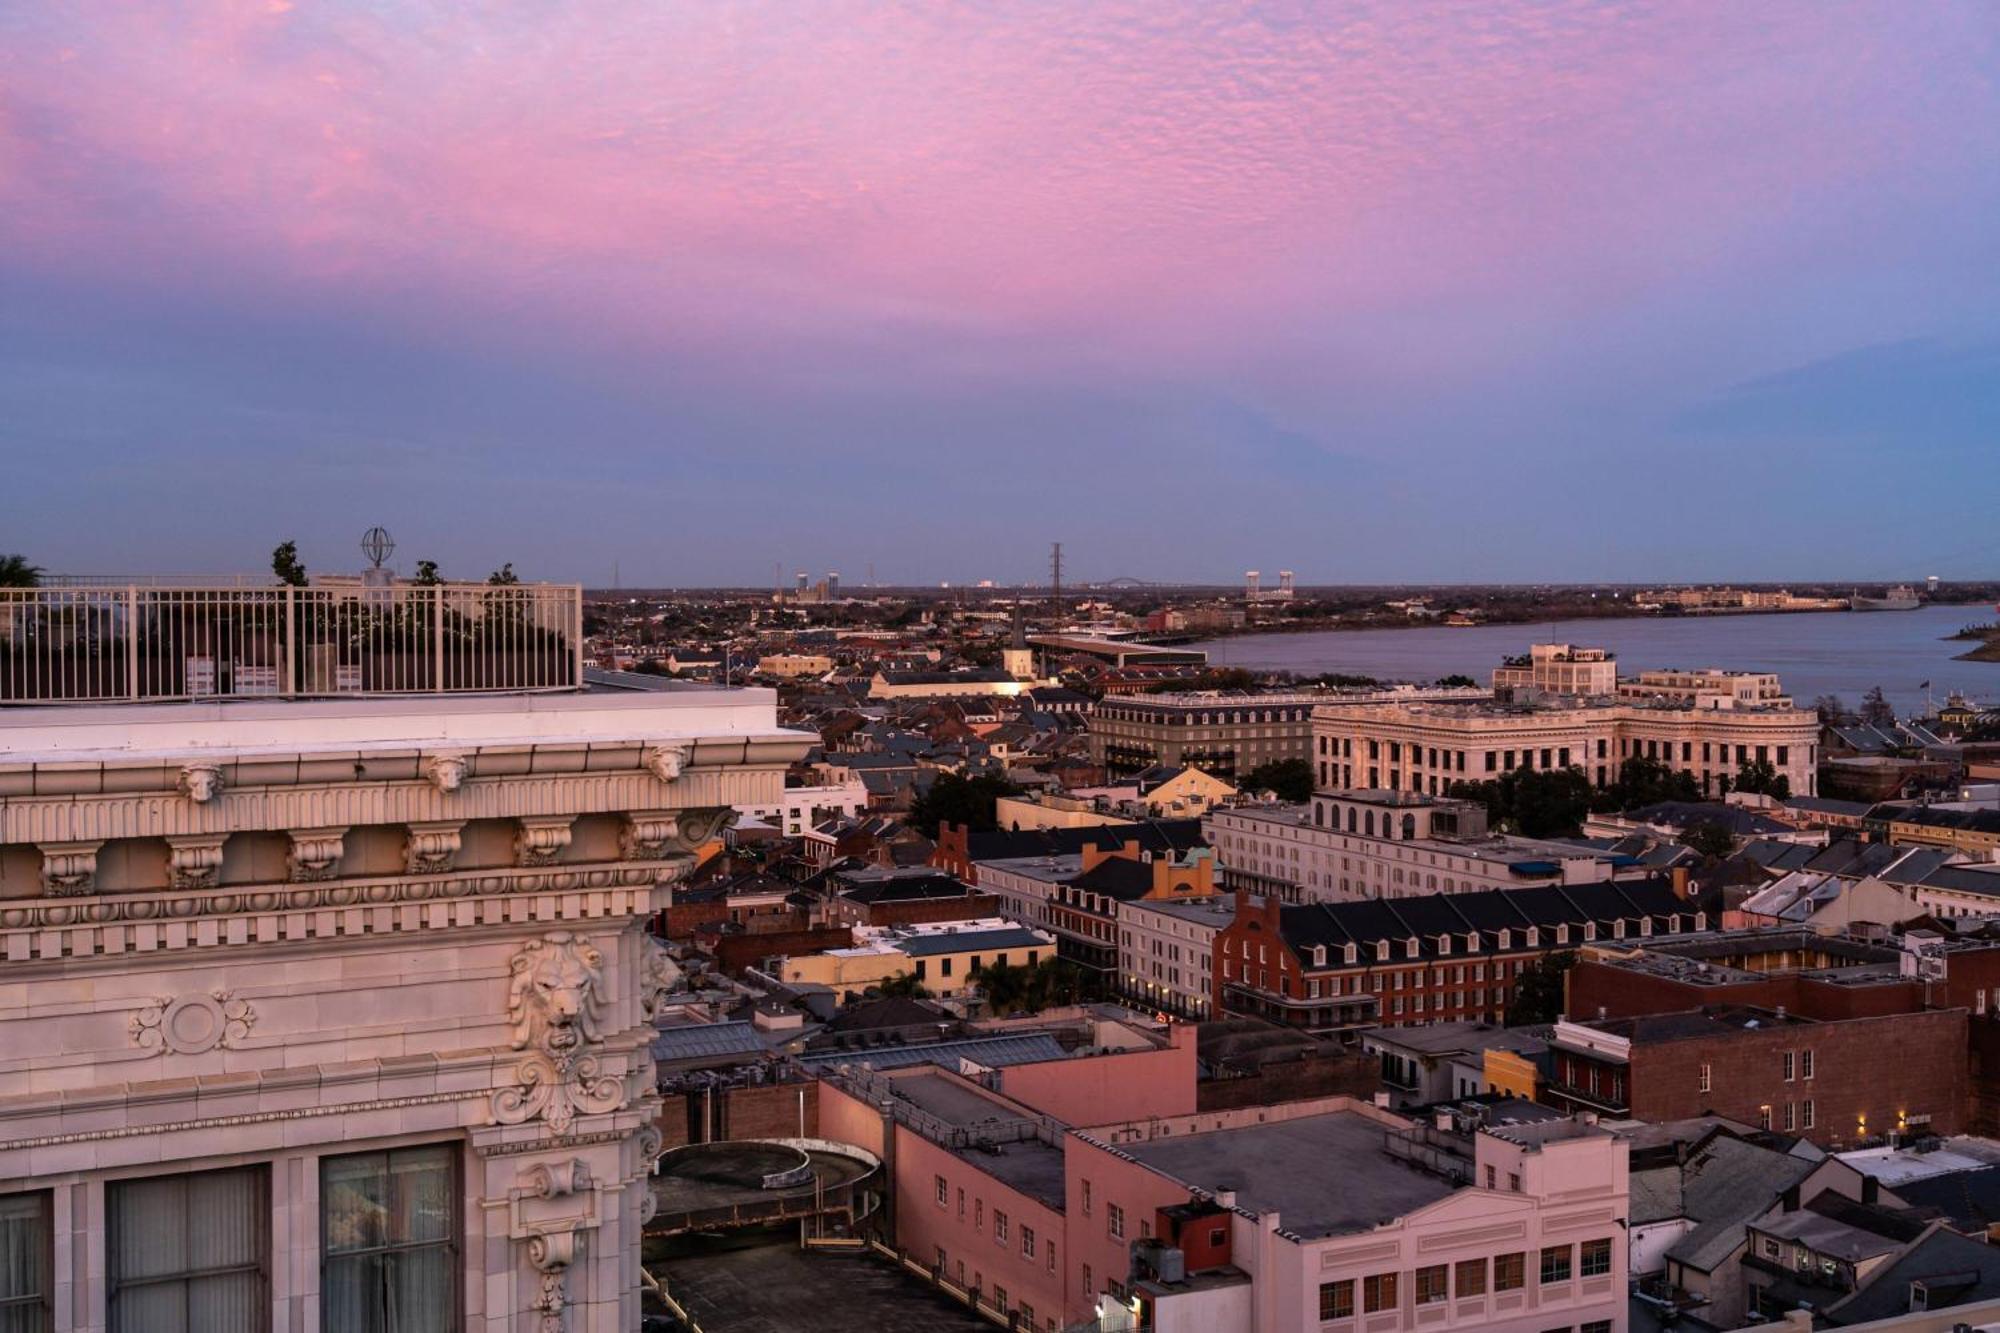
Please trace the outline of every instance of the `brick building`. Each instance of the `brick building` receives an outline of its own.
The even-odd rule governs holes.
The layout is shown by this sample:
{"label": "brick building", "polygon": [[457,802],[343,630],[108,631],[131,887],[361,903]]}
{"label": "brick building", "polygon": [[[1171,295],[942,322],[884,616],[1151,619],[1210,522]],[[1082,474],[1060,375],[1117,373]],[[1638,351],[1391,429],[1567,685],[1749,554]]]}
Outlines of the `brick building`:
{"label": "brick building", "polygon": [[[1559,1109],[1659,1122],[1716,1114],[1840,1150],[1868,1143],[1891,1133],[1963,1133],[1967,1118],[1966,1012],[1957,1008],[1818,1021],[1778,1009],[1714,1004],[1683,1012],[1558,1022],[1550,1046],[1554,1073],[1544,1099]],[[1894,1051],[1894,1077],[1884,1077],[1884,1053]]]}
{"label": "brick building", "polygon": [[1407,898],[1293,905],[1238,890],[1235,921],[1217,934],[1213,966],[1215,1011],[1248,1014],[1317,1032],[1471,1019],[1503,1019],[1521,972],[1548,953],[1602,941],[1637,940],[1707,929],[1707,917],[1662,880],[1427,895]]}
{"label": "brick building", "polygon": [[[1587,949],[1567,979],[1566,1011],[1596,1029],[1620,1034],[1618,1022],[1656,1017],[1675,1020],[1639,1030],[1637,1045],[1672,1044],[1681,1048],[1668,1055],[1634,1056],[1667,1072],[1666,1084],[1625,1089],[1633,1115],[1674,1119],[1712,1109],[1755,1125],[1768,1105],[1773,1128],[1845,1145],[1893,1131],[1990,1132],[2000,1121],[2000,946],[1985,939],[1954,941],[1932,932],[1908,931],[1896,942],[1877,942],[1792,929],[1745,931],[1624,949],[1602,946]],[[1737,1012],[1760,1021],[1747,1035],[1703,1027],[1686,1015]],[[1568,1080],[1565,1105],[1587,1101],[1590,1063],[1582,1061]],[[1881,1079],[1882,1052],[1896,1051],[1896,1078]],[[1610,1096],[1609,1073],[1600,1069],[1599,1098]],[[1784,1078],[1784,1051],[1793,1051],[1793,1079]],[[1805,1033],[1791,1044],[1772,1028]],[[1698,1066],[1711,1067],[1705,1097]],[[1803,1077],[1808,1049],[1813,1074]]]}

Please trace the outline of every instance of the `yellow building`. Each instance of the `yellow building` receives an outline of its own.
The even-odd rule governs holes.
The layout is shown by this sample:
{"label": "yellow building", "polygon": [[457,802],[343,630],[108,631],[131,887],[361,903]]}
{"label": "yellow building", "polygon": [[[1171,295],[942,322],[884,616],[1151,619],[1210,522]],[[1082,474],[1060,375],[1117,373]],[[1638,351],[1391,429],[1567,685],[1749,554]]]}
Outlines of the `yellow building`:
{"label": "yellow building", "polygon": [[1032,966],[1055,955],[1056,945],[1053,936],[997,917],[881,928],[857,927],[854,946],[784,959],[777,970],[786,983],[826,986],[835,990],[861,990],[909,973],[934,996],[954,997],[974,986],[973,973],[993,965]]}

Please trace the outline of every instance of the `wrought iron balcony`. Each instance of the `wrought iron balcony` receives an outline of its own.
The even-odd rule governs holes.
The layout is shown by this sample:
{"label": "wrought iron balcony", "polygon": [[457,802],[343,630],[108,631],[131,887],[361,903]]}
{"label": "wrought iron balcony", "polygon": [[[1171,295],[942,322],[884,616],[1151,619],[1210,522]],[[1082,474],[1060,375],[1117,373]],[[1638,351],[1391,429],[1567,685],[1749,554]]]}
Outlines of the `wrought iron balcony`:
{"label": "wrought iron balcony", "polygon": [[307,587],[217,579],[171,583],[66,580],[36,588],[0,589],[0,705],[185,701],[249,697],[323,697],[578,689],[584,682],[581,585],[454,583],[423,584],[367,579],[317,579]]}

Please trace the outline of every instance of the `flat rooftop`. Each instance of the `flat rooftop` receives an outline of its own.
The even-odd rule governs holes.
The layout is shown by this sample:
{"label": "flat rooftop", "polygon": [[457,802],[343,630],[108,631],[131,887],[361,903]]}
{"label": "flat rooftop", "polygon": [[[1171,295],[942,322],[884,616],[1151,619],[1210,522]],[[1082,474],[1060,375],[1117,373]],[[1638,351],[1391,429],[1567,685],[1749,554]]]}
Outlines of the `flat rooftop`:
{"label": "flat rooftop", "polygon": [[703,689],[677,693],[611,692],[436,694],[295,700],[232,700],[227,702],[92,704],[7,707],[0,711],[7,763],[122,761],[227,750],[235,754],[339,754],[427,745],[486,746],[587,745],[595,741],[625,745],[681,737],[816,740],[812,734],[775,727],[775,692],[763,689]]}
{"label": "flat rooftop", "polygon": [[979,1132],[1022,1122],[1022,1111],[970,1084],[938,1071],[897,1076],[890,1085],[897,1095],[952,1130],[967,1131],[961,1143],[939,1144],[979,1169],[1059,1212],[1065,1209],[1064,1153],[1061,1147],[1035,1138],[1012,1142],[988,1142]]}
{"label": "flat rooftop", "polygon": [[772,1241],[768,1236],[722,1246],[694,1241],[665,1250],[648,1243],[647,1265],[702,1328],[742,1333],[793,1333],[808,1328],[820,1333],[991,1333],[994,1325],[892,1263],[866,1254],[800,1251],[795,1228]]}
{"label": "flat rooftop", "polygon": [[1457,1187],[1391,1156],[1384,1146],[1387,1127],[1354,1111],[1337,1111],[1292,1120],[1118,1145],[1119,1151],[1192,1187],[1209,1192],[1234,1190],[1238,1206],[1260,1214],[1277,1212],[1282,1229],[1309,1238],[1367,1230],[1451,1195]]}

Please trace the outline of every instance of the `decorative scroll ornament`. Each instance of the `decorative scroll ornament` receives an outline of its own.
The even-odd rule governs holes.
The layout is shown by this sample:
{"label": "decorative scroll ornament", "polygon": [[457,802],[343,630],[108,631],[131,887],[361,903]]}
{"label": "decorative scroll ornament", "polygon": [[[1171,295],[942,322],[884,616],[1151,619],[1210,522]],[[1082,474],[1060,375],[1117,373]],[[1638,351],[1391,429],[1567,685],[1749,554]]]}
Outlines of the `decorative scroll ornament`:
{"label": "decorative scroll ornament", "polygon": [[525,817],[520,820],[516,840],[516,858],[519,865],[525,867],[538,867],[554,864],[572,841],[573,816]]}
{"label": "decorative scroll ornament", "polygon": [[170,850],[170,885],[176,889],[212,888],[217,882],[222,862],[222,850],[226,835],[173,836],[167,839]]}
{"label": "decorative scroll ornament", "polygon": [[738,812],[730,807],[713,808],[681,811],[679,819],[678,841],[681,850],[691,851],[714,838],[735,822]]}
{"label": "decorative scroll ornament", "polygon": [[450,870],[461,845],[462,822],[428,822],[411,824],[407,830],[406,863],[408,874],[436,874]]}
{"label": "decorative scroll ornament", "polygon": [[634,811],[626,814],[620,837],[621,857],[626,860],[661,860],[669,854],[670,845],[678,834],[680,815],[671,811]]}
{"label": "decorative scroll ornament", "polygon": [[578,1114],[599,1114],[619,1109],[627,1099],[622,1078],[602,1072],[598,1057],[589,1050],[601,1040],[602,953],[587,941],[560,930],[524,946],[512,959],[508,1014],[514,1048],[529,1052],[515,1070],[516,1085],[493,1093],[493,1115],[500,1124],[519,1124],[541,1117],[555,1135],[567,1134]]}
{"label": "decorative scroll ornament", "polygon": [[196,1054],[232,1046],[246,1038],[257,1019],[250,1003],[220,988],[212,992],[176,998],[162,997],[132,1015],[127,1025],[136,1046],[153,1053]]}
{"label": "decorative scroll ornament", "polygon": [[98,854],[102,841],[41,844],[40,848],[43,858],[42,883],[45,893],[54,896],[88,895],[94,892]]}
{"label": "decorative scroll ornament", "polygon": [[576,1256],[576,1234],[569,1230],[539,1231],[529,1237],[527,1244],[529,1260],[541,1275],[541,1291],[530,1307],[540,1315],[540,1333],[563,1333],[565,1308],[567,1304],[566,1283],[567,1273]]}
{"label": "decorative scroll ornament", "polygon": [[290,831],[291,845],[288,860],[291,882],[313,882],[334,878],[344,851],[345,828],[320,828]]}
{"label": "decorative scroll ornament", "polygon": [[221,767],[216,764],[203,762],[185,764],[181,769],[177,785],[181,794],[196,804],[208,804],[220,795],[224,785]]}
{"label": "decorative scroll ornament", "polygon": [[463,755],[451,754],[435,754],[424,757],[421,766],[421,775],[443,794],[450,794],[459,790],[469,774],[469,762]]}

